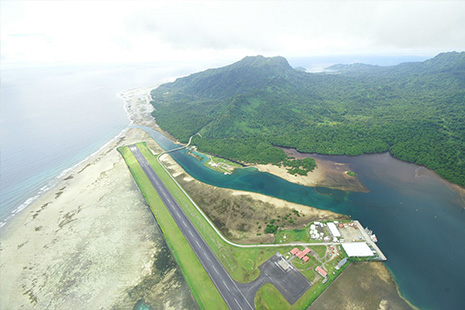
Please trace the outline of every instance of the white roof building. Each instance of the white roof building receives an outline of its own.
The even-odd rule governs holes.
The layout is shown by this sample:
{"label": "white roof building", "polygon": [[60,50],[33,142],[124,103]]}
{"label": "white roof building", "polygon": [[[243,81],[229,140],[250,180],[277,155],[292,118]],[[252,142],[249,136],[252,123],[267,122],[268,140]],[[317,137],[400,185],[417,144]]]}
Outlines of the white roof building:
{"label": "white roof building", "polygon": [[327,223],[327,225],[331,233],[334,237],[341,237],[341,235],[339,231],[334,223],[330,222],[331,223]]}
{"label": "white roof building", "polygon": [[374,255],[372,251],[368,245],[364,242],[352,242],[348,243],[342,243],[342,246],[349,257],[369,257],[374,256]]}

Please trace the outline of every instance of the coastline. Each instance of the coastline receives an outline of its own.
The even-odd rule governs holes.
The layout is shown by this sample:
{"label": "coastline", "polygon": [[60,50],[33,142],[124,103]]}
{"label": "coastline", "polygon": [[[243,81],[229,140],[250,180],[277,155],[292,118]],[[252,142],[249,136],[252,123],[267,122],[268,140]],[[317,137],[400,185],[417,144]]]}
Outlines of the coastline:
{"label": "coastline", "polygon": [[[120,137],[107,142],[101,149],[63,174],[59,184],[41,196],[3,228],[6,233],[0,236],[0,251],[2,255],[0,287],[0,308],[15,308],[86,307],[90,304],[94,307],[108,308],[112,307],[131,308],[136,304],[130,296],[138,286],[142,294],[151,294],[151,301],[162,303],[167,307],[191,309],[197,307],[192,302],[189,289],[174,265],[166,269],[157,269],[159,253],[164,251],[159,239],[163,238],[120,156],[115,150],[116,146],[145,140],[150,141],[150,146],[154,151],[158,146],[149,135],[139,129],[131,128],[120,133]],[[146,93],[149,88],[129,90],[132,95],[124,96],[128,92],[120,93],[131,124],[140,124],[159,130],[150,114],[151,105],[147,101]],[[279,209],[296,208],[294,204],[265,195],[224,189],[232,196],[243,196],[274,205]],[[327,211],[302,206],[301,212],[312,212],[306,216],[324,217],[330,215]],[[230,232],[239,238],[243,236],[240,230]],[[154,279],[158,279],[152,287],[143,286]],[[185,181],[193,181],[187,175]]]}
{"label": "coastline", "polygon": [[[0,303],[2,308],[36,307],[40,308],[81,307],[88,303],[101,307],[107,307],[113,296],[118,296],[137,279],[150,273],[150,259],[154,253],[154,242],[150,236],[154,231],[154,225],[144,230],[135,230],[135,224],[146,224],[152,221],[139,194],[132,190],[132,181],[114,148],[120,144],[138,140],[144,135],[134,130],[127,132],[125,137],[110,143],[98,153],[71,169],[57,186],[40,197],[4,227],[0,238],[2,258],[0,268],[2,276],[0,282],[1,289]],[[137,245],[129,257],[121,255]],[[110,280],[117,284],[110,288],[105,282]],[[120,193],[114,196],[108,194],[117,190]],[[129,215],[134,221],[125,221]],[[79,292],[78,298],[72,297]],[[140,266],[146,267],[140,271]]]}
{"label": "coastline", "polygon": [[109,146],[113,142],[119,139],[124,136],[128,129],[129,128],[124,128],[114,137],[103,145],[96,151],[87,156],[83,159],[70,167],[63,170],[57,175],[51,179],[46,182],[38,191],[13,210],[4,220],[0,220],[0,231],[2,231],[3,227],[9,223],[14,217],[18,215],[27,208],[49,192],[54,190],[65,178],[71,171],[82,165],[87,162],[91,161],[94,157]]}
{"label": "coastline", "polygon": [[[368,188],[360,182],[358,178],[347,175],[346,172],[350,170],[346,164],[316,158],[317,167],[313,171],[308,173],[307,176],[293,175],[288,173],[286,167],[280,167],[270,164],[265,165],[251,164],[246,164],[246,168],[253,167],[262,172],[267,172],[290,182],[310,187],[324,187],[346,191],[363,192],[369,192]],[[149,127],[162,133],[174,143],[180,143],[174,137],[167,132],[162,130],[156,123],[154,118],[149,114],[153,111],[153,107],[150,103],[150,97],[149,93],[152,88],[142,88],[130,90],[117,95],[123,100],[126,100],[127,104],[125,105],[137,111],[136,113],[132,113],[131,123]],[[290,150],[284,150],[288,156],[292,156],[299,158],[299,152]],[[300,156],[304,158],[309,156]]]}
{"label": "coastline", "polygon": [[[387,267],[383,264],[379,262],[364,262],[362,263],[351,263],[349,267],[338,277],[337,281],[333,282],[314,302],[308,309],[330,310],[335,309],[351,310],[360,309],[375,309],[384,310],[388,309],[419,310],[400,294],[398,286]],[[354,285],[354,282],[359,282],[362,278],[361,285]]]}
{"label": "coastline", "polygon": [[153,85],[155,86],[136,88],[120,92],[116,96],[123,101],[123,106],[127,114],[128,119],[130,123],[129,125],[136,125],[145,126],[149,127],[154,128],[158,127],[155,122],[154,118],[150,116],[153,109],[149,102],[150,91],[160,85]]}
{"label": "coastline", "polygon": [[[0,309],[23,308],[87,308],[90,304],[94,308],[132,308],[140,300],[150,304],[160,303],[167,307],[186,309],[197,308],[189,289],[179,269],[167,250],[164,238],[124,162],[116,148],[121,146],[152,138],[140,129],[126,128],[98,150],[78,163],[60,173],[54,186],[46,190],[19,211],[1,228],[0,251],[2,258],[0,262]],[[124,100],[124,106],[132,123],[143,121],[138,118],[134,120],[138,114],[143,114],[140,108],[130,107]]]}
{"label": "coastline", "polygon": [[[3,227],[13,220],[15,216],[19,215],[23,211],[25,210],[38,200],[45,195],[50,191],[54,190],[65,178],[71,171],[82,165],[87,162],[91,161],[94,157],[109,146],[113,142],[123,137],[128,130],[130,126],[127,126],[114,136],[114,137],[109,140],[104,142],[98,149],[71,166],[66,168],[50,179],[41,187],[28,198],[18,206],[4,219],[0,221],[0,231],[2,231]],[[131,114],[133,111],[127,107],[127,103],[123,101],[123,107],[127,114],[128,120],[131,121]],[[116,96],[119,97],[119,94]]]}
{"label": "coastline", "polygon": [[[256,226],[262,225],[267,216],[271,217],[284,216],[293,210],[298,211],[303,217],[295,217],[295,224],[288,224],[287,229],[301,229],[307,225],[312,220],[349,220],[348,216],[333,212],[291,202],[281,199],[257,193],[247,191],[218,187],[204,183],[192,177],[170,156],[165,156],[160,159],[166,168],[171,174],[189,194],[194,200],[203,202],[200,206],[209,217],[230,240],[240,243],[255,243],[262,242],[266,243],[273,242],[272,236],[268,234],[261,234],[262,230]],[[221,205],[215,206],[215,201],[228,201],[230,205],[237,201],[237,206],[241,206],[241,211],[248,216],[238,216],[239,212],[233,207],[229,209]],[[149,148],[153,149],[155,141],[146,144]],[[241,226],[247,227],[247,229],[241,229]]]}
{"label": "coastline", "polygon": [[290,182],[310,187],[325,187],[339,190],[357,192],[369,192],[368,188],[359,181],[357,177],[350,177],[346,172],[350,170],[347,166],[347,164],[328,161],[329,160],[315,159],[317,166],[313,171],[309,172],[306,176],[288,174],[286,167],[279,167],[271,164],[261,165],[249,165],[255,168],[262,172],[266,172],[277,176]]}
{"label": "coastline", "polygon": [[[343,163],[335,163],[333,164],[337,167],[335,169],[340,168],[340,173],[345,177],[350,177],[351,179],[355,179],[353,177],[347,176],[345,172],[348,170],[353,170],[346,167],[345,168]],[[389,271],[389,274],[395,286],[395,289],[399,296],[403,299],[404,299],[408,304],[413,305],[403,297],[395,281],[392,277],[392,275]],[[175,173],[175,177],[177,176],[184,179],[188,183],[193,180],[189,175],[185,176],[180,173]],[[231,231],[232,235],[240,238],[245,236],[240,231],[236,230],[235,231]],[[255,200],[260,200],[260,197],[256,196],[257,197],[252,197],[250,196],[255,196],[247,192],[244,192],[243,194]],[[155,127],[158,131],[163,132],[159,127],[155,125],[157,127]],[[237,192],[235,196],[241,196],[241,193]],[[147,100],[144,104],[151,106]],[[212,187],[216,191],[221,189],[218,188]],[[231,194],[237,191],[231,190]],[[267,199],[269,197],[267,196],[262,196]],[[176,141],[176,140],[171,137],[170,138],[170,139]],[[276,201],[271,202],[270,200],[270,203],[276,203]],[[286,170],[286,174],[288,174],[287,172]],[[190,182],[193,183],[195,182]],[[324,186],[327,187],[329,186]]]}

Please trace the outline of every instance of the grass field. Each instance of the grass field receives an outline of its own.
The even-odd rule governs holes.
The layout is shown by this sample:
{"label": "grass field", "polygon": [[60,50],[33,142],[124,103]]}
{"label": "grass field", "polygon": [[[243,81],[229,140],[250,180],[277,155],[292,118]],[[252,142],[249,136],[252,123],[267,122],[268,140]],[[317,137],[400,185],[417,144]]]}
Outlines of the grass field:
{"label": "grass field", "polygon": [[302,229],[286,230],[281,229],[277,231],[276,236],[275,243],[279,244],[280,243],[299,242],[313,242],[317,243],[319,242],[315,240],[311,240],[308,231],[307,227],[306,227]]}
{"label": "grass field", "polygon": [[[231,245],[222,240],[211,226],[190,200],[186,193],[177,185],[172,177],[158,162],[156,157],[144,143],[138,143],[138,147],[167,188],[198,230],[233,279],[239,282],[249,282],[257,278],[260,273],[258,267],[278,251],[283,254],[289,251],[294,247],[262,247],[242,248]],[[164,234],[168,244],[180,267],[193,293],[201,308],[210,309],[224,309],[226,305],[171,216],[127,146],[118,149],[125,159],[127,164],[147,202],[155,216]],[[255,300],[259,309],[274,309],[269,307],[284,301],[282,309],[289,309],[284,306],[291,307],[273,285],[263,287],[258,291]],[[321,278],[290,308],[295,309],[304,309],[323,292],[327,285],[321,285]],[[307,238],[305,230],[288,230],[281,233],[289,234],[289,238],[300,241]],[[312,281],[315,276],[313,271],[308,268],[315,263],[311,259],[307,264],[300,266],[296,263],[297,267]],[[326,246],[311,246],[320,257],[325,256]]]}
{"label": "grass field", "polygon": [[241,168],[243,167],[239,164],[235,163],[226,159],[208,155],[209,159],[204,163],[205,166],[215,171],[222,173],[230,173],[236,168]]}
{"label": "grass field", "polygon": [[260,288],[257,293],[255,299],[255,305],[257,310],[270,310],[274,309],[291,310],[291,305],[287,301],[275,287],[271,283],[267,283]]}
{"label": "grass field", "polygon": [[139,148],[170,192],[189,217],[202,236],[221,262],[232,278],[239,282],[249,282],[257,278],[260,273],[258,267],[260,265],[272,256],[278,251],[282,253],[289,251],[292,247],[266,248],[241,248],[232,246],[223,241],[216,232],[199,212],[186,195],[178,186],[158,162],[157,159],[145,145],[139,145]]}
{"label": "grass field", "polygon": [[[164,206],[161,200],[140,166],[128,147],[122,147],[118,149],[126,162],[146,201],[155,216],[157,222],[164,234],[167,243],[180,267],[193,295],[202,309],[228,309],[219,293],[203,267],[166,208]],[[144,148],[139,143],[140,149]]]}
{"label": "grass field", "polygon": [[328,267],[328,279],[326,283],[322,283],[323,279],[321,278],[315,282],[313,284],[310,288],[296,303],[292,305],[292,309],[307,309],[323,292],[349,265],[347,262],[340,270],[335,270],[334,266]]}

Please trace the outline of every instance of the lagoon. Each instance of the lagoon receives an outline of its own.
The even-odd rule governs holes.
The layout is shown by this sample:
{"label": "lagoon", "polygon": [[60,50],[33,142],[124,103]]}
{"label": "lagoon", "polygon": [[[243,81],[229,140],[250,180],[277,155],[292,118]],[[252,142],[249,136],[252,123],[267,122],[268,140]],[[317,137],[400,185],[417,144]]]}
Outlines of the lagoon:
{"label": "lagoon", "polygon": [[[190,175],[201,181],[215,186],[255,192],[318,208],[349,215],[374,231],[379,239],[378,245],[388,258],[386,265],[392,273],[404,297],[422,309],[462,309],[465,302],[465,269],[463,265],[465,258],[465,200],[456,189],[432,172],[422,167],[397,160],[386,153],[352,157],[314,155],[324,159],[347,163],[351,169],[357,173],[360,180],[371,191],[367,193],[347,192],[325,188],[317,188],[320,193],[331,193],[331,196],[318,194],[314,188],[294,184],[270,174],[260,172],[252,168],[236,170],[232,175],[226,175],[213,171],[191,156],[187,155],[187,150],[182,150],[170,154]],[[158,132],[146,127],[138,127],[147,131],[166,150],[172,149],[178,146]]]}

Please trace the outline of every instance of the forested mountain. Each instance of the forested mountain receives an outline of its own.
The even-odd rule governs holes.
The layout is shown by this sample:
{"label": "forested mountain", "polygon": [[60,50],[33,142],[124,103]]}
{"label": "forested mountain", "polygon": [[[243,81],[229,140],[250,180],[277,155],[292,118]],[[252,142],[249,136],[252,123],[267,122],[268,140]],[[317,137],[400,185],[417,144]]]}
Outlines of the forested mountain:
{"label": "forested mountain", "polygon": [[203,138],[196,136],[193,141],[201,150],[237,160],[249,162],[279,162],[285,158],[284,152],[273,145],[294,147],[303,152],[314,152],[322,154],[355,155],[388,151],[399,159],[424,165],[454,183],[465,186],[465,52],[459,53],[444,53],[423,62],[405,63],[395,66],[384,67],[360,64],[331,66],[327,73],[308,73],[293,69],[283,57],[248,57],[229,66],[197,73],[160,86],[151,93],[155,110],[153,114],[159,125],[181,141],[186,142],[191,135],[200,132]]}

